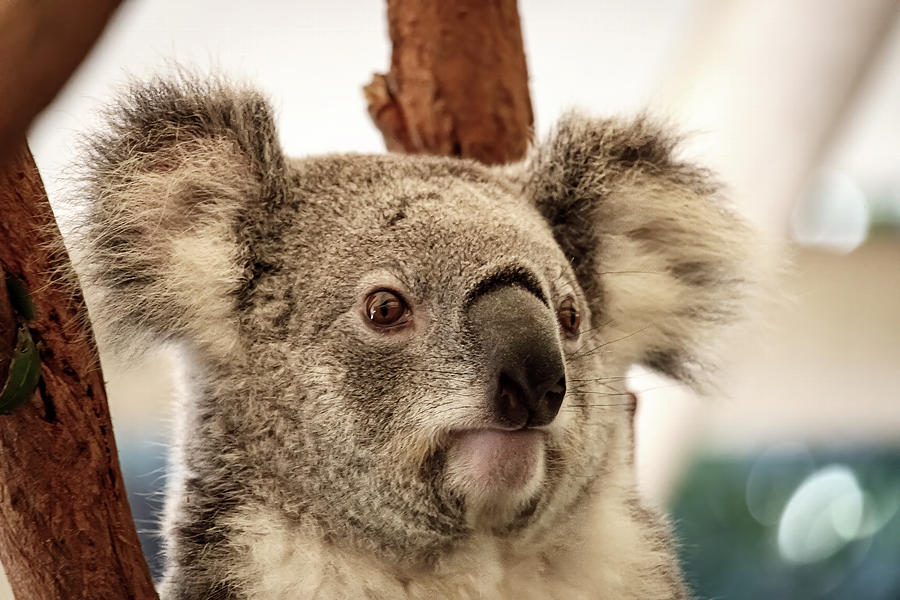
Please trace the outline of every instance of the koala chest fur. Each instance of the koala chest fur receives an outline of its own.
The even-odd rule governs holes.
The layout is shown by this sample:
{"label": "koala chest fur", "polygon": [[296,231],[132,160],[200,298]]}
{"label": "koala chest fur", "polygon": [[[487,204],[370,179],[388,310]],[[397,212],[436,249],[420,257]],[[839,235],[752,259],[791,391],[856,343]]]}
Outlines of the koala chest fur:
{"label": "koala chest fur", "polygon": [[430,157],[341,155],[299,159],[282,156],[269,106],[256,93],[217,82],[157,81],[132,89],[115,110],[107,130],[92,138],[82,193],[85,214],[76,244],[90,309],[102,341],[125,353],[159,342],[176,343],[189,362],[167,500],[165,599],[354,598],[686,598],[666,526],[637,496],[633,472],[632,400],[623,383],[626,368],[640,361],[694,385],[710,361],[709,334],[741,312],[748,235],[703,171],[676,159],[673,140],[642,119],[627,122],[570,115],[520,163],[491,169],[468,161]]}

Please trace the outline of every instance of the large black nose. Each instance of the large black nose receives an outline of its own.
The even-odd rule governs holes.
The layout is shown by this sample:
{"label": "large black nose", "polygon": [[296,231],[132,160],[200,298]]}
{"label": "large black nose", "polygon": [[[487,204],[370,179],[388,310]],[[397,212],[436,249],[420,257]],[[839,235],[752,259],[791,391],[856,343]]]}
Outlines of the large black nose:
{"label": "large black nose", "polygon": [[552,311],[532,293],[515,286],[506,286],[492,290],[479,298],[468,308],[468,322],[473,333],[479,340],[483,349],[493,386],[490,401],[496,418],[503,427],[541,426],[551,423],[559,411],[566,390],[564,362]]}

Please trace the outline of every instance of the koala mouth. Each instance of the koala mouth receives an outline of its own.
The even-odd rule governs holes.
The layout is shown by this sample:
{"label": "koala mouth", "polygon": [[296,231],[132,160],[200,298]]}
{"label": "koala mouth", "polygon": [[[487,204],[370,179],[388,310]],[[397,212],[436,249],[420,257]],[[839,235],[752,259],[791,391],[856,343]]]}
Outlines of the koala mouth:
{"label": "koala mouth", "polygon": [[465,490],[483,495],[514,492],[526,493],[533,492],[543,478],[546,432],[534,429],[503,430],[495,429],[474,429],[458,433],[448,456],[451,476]]}

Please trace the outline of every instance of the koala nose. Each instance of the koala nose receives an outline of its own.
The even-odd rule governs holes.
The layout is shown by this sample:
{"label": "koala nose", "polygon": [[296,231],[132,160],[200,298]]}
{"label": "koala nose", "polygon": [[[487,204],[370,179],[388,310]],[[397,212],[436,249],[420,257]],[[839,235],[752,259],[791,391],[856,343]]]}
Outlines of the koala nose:
{"label": "koala nose", "polygon": [[519,287],[507,286],[490,291],[479,298],[468,308],[468,322],[483,348],[494,388],[489,400],[496,418],[503,426],[515,428],[546,425],[552,422],[559,411],[566,389],[564,362],[552,311],[533,294]]}
{"label": "koala nose", "polygon": [[497,389],[494,399],[494,407],[498,416],[504,424],[516,426],[530,426],[535,427],[549,424],[553,421],[560,407],[565,394],[565,379],[539,381],[536,385],[520,384],[505,372],[501,372],[497,384]]}

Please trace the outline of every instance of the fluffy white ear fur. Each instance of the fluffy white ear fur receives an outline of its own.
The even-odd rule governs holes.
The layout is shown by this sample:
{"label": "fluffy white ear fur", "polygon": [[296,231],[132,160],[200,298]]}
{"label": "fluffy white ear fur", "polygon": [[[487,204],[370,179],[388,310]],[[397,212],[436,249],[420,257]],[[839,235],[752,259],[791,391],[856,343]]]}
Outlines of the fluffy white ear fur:
{"label": "fluffy white ear fur", "polygon": [[627,186],[608,197],[604,218],[598,225],[600,252],[597,275],[605,298],[603,319],[606,324],[604,338],[615,345],[615,355],[628,362],[642,362],[693,385],[702,384],[705,367],[715,363],[714,328],[737,321],[744,311],[747,279],[755,277],[748,252],[752,245],[750,234],[733,214],[719,207],[714,201],[688,188],[647,180],[633,187]]}
{"label": "fluffy white ear fur", "polygon": [[523,164],[509,168],[550,223],[558,242],[570,258],[580,282],[593,302],[593,326],[601,330],[604,343],[615,344],[615,351],[608,354],[625,363],[641,362],[693,385],[702,384],[703,367],[715,360],[710,333],[720,325],[735,321],[743,311],[750,282],[757,277],[752,255],[755,242],[750,230],[722,198],[717,184],[705,170],[680,161],[676,155],[678,139],[667,136],[644,117],[629,121],[591,119],[575,112],[563,117],[547,140],[537,145]]}
{"label": "fluffy white ear fur", "polygon": [[200,85],[186,76],[184,80],[158,81],[136,86],[108,113],[108,128],[86,141],[88,158],[80,196],[75,199],[87,207],[75,227],[73,248],[77,267],[85,281],[88,303],[101,340],[120,353],[141,352],[151,336],[159,340],[191,339],[207,356],[228,357],[238,348],[236,305],[239,291],[252,276],[252,246],[246,238],[258,232],[257,223],[246,222],[246,206],[276,201],[283,183],[283,162],[268,104],[254,92],[238,90],[215,80]]}
{"label": "fluffy white ear fur", "polygon": [[[101,312],[92,321],[102,327],[97,334],[120,351],[138,350],[147,342],[136,339],[147,332],[169,340],[186,334],[217,355],[228,355],[236,347],[237,333],[232,313],[233,295],[242,277],[235,232],[236,212],[250,196],[258,196],[252,188],[252,178],[232,144],[222,140],[194,140],[170,146],[147,162],[138,158],[120,165],[120,169],[136,169],[127,175],[127,185],[116,185],[102,191],[105,196],[100,201],[115,205],[115,211],[105,211],[102,227],[93,229],[85,255],[77,258],[94,284],[86,286],[90,308]],[[106,253],[115,254],[114,262],[102,257]],[[98,270],[99,264],[116,266]]]}

